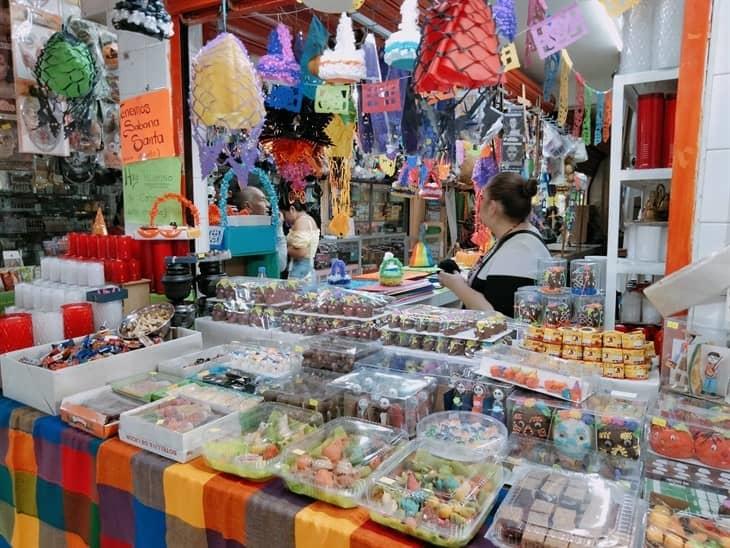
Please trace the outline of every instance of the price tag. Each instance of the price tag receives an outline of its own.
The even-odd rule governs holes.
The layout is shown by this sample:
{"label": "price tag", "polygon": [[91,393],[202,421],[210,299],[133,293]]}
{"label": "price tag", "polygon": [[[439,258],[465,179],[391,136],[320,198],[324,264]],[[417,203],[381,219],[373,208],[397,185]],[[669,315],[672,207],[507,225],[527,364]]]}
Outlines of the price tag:
{"label": "price tag", "polygon": [[670,329],[679,329],[680,327],[678,322],[674,321],[667,321],[667,327]]}
{"label": "price tag", "polygon": [[292,450],[292,452],[294,455],[301,456],[305,454],[305,451],[301,449],[296,449]]}
{"label": "price tag", "polygon": [[660,417],[653,417],[652,420],[652,425],[663,427],[665,427],[667,423],[665,419]]}
{"label": "price tag", "polygon": [[314,399],[310,399],[309,402],[309,406],[312,407],[316,408],[318,405],[318,400]]}

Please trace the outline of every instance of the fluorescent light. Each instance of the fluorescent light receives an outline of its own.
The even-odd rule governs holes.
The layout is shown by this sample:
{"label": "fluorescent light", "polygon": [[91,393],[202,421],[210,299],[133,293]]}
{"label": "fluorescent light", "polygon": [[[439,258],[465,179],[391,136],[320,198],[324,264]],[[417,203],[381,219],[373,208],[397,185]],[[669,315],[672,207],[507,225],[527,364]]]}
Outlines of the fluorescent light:
{"label": "fluorescent light", "polygon": [[604,4],[597,0],[593,0],[592,4],[593,8],[597,13],[601,26],[605,29],[614,45],[620,53],[623,49],[623,42],[620,31],[620,27],[622,26],[620,17],[615,19],[610,16]]}
{"label": "fluorescent light", "polygon": [[387,29],[361,13],[356,12],[351,14],[351,19],[355,22],[363,26],[373,33],[381,36],[386,39],[390,37],[391,32]]}

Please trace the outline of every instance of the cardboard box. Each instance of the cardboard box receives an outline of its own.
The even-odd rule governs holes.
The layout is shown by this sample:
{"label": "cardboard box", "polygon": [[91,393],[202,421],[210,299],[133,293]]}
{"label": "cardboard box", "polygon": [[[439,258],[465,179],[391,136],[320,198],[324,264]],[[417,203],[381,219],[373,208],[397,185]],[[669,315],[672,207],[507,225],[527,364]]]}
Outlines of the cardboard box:
{"label": "cardboard box", "polygon": [[181,328],[173,329],[175,338],[160,344],[54,371],[34,365],[25,364],[19,360],[24,357],[39,358],[51,351],[51,345],[42,345],[5,354],[0,357],[0,365],[2,373],[3,395],[48,414],[57,415],[62,400],[66,397],[85,391],[137,374],[155,370],[160,361],[184,354],[196,351],[202,348],[202,336],[199,332]]}
{"label": "cardboard box", "polygon": [[131,409],[137,408],[145,404],[115,394],[110,386],[104,386],[64,398],[60,407],[60,414],[63,421],[83,431],[100,438],[105,439],[116,435],[119,427],[119,419],[110,421],[106,415],[83,405],[87,401],[98,396],[107,396],[111,398],[120,398],[128,401]]}

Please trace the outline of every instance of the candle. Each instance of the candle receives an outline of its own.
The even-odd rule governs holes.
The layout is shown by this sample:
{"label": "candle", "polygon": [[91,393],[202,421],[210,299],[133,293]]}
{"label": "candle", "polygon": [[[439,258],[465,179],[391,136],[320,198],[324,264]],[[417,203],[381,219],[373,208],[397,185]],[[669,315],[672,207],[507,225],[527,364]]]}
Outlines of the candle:
{"label": "candle", "polygon": [[0,315],[0,354],[11,351],[33,346],[34,344],[32,315],[27,313],[15,313],[11,314]]}
{"label": "candle", "polygon": [[73,338],[87,335],[94,331],[94,325],[93,312],[91,303],[79,303],[67,304],[61,307],[61,311],[63,320],[63,330],[64,338]]}

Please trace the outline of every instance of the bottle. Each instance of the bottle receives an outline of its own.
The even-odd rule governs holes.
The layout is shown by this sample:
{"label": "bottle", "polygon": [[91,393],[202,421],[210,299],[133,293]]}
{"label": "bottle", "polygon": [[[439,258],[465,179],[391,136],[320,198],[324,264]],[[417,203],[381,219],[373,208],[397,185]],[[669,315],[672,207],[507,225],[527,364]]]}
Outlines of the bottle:
{"label": "bottle", "polygon": [[258,273],[257,278],[260,279],[266,279],[267,275],[265,266],[259,266],[258,269]]}

